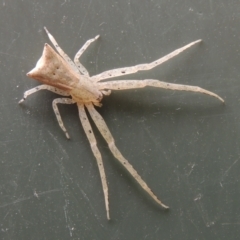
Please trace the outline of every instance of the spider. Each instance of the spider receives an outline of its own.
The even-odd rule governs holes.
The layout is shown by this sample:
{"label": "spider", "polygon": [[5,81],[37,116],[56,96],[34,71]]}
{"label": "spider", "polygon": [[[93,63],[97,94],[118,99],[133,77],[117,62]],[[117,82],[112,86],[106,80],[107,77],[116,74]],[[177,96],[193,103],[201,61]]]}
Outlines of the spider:
{"label": "spider", "polygon": [[124,80],[102,81],[108,79],[143,71],[149,70],[167,61],[187,49],[202,41],[198,40],[190,43],[153,62],[146,64],[141,64],[134,66],[115,69],[103,72],[94,76],[90,76],[86,68],[80,63],[79,59],[90,44],[99,38],[99,35],[92,39],[88,40],[76,54],[73,62],[68,56],[60,47],[55,39],[45,27],[44,28],[49,38],[57,51],[54,51],[52,47],[46,43],[45,44],[41,58],[38,61],[34,69],[27,73],[27,76],[37,80],[44,84],[24,92],[24,97],[18,102],[21,103],[30,95],[41,90],[48,90],[60,95],[72,98],[60,98],[54,99],[52,103],[53,109],[60,127],[63,131],[68,139],[70,138],[61,118],[57,104],[77,104],[80,120],[90,144],[93,153],[96,159],[101,179],[104,196],[107,219],[110,220],[108,193],[108,187],[104,168],[101,154],[97,146],[97,143],[93,131],[86,114],[86,108],[101,134],[106,141],[110,150],[114,156],[148,194],[160,205],[167,210],[169,207],[162,203],[152,191],[133,167],[117,148],[115,144],[114,139],[101,115],[95,110],[95,106],[102,107],[101,101],[104,95],[110,95],[112,90],[120,90],[142,88],[148,86],[172,90],[188,91],[201,93],[209,95],[218,99],[222,102],[225,102],[221,97],[214,93],[196,86],[184,85],[169,83],[153,79],[139,80]]}

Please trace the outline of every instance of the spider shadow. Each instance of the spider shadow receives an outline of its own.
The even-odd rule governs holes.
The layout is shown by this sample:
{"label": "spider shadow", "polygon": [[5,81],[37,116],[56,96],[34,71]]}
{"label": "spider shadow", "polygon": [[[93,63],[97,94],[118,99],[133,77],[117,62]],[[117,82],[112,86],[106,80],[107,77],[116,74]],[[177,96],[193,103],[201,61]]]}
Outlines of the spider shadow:
{"label": "spider shadow", "polygon": [[225,105],[216,99],[202,94],[196,94],[187,92],[176,92],[169,95],[169,91],[159,91],[159,89],[152,89],[148,91],[142,89],[138,90],[135,90],[134,94],[127,91],[123,92],[113,92],[110,96],[103,99],[103,107],[98,109],[99,112],[106,115],[105,111],[117,111],[129,113],[133,114],[136,117],[142,116],[143,112],[146,117],[159,114],[160,115],[170,115],[174,114],[174,116],[188,116],[192,114],[199,117],[209,115],[209,116],[218,114],[222,114]]}
{"label": "spider shadow", "polygon": [[[144,116],[151,118],[152,115],[160,115],[172,116],[173,112],[175,118],[185,118],[192,114],[198,115],[196,116],[214,115],[223,112],[222,106],[223,105],[216,100],[204,95],[200,95],[200,104],[199,101],[199,97],[190,93],[189,96],[185,97],[187,94],[178,93],[169,95],[169,92],[163,92],[158,89],[151,89],[150,91],[146,91],[146,89],[135,90],[134,93],[128,91],[122,92],[114,92],[108,97],[104,98],[103,103],[103,107],[97,110],[104,116],[108,117],[110,112],[112,116],[112,111],[119,112],[117,116],[124,116],[124,113],[132,115],[134,119]],[[31,111],[31,115],[38,119],[43,118],[44,122],[48,121],[52,121],[56,128],[60,128],[56,122],[52,108],[50,104],[39,103],[38,97],[36,97],[34,102],[22,104],[22,109]],[[122,174],[130,186],[137,185],[131,188],[131,190],[135,196],[135,190],[140,197],[144,192],[134,179],[126,171],[116,159],[113,164],[119,176]],[[62,106],[60,111],[63,118],[67,112],[68,118],[72,118],[71,115],[76,115],[77,109],[75,105],[70,105],[68,106]],[[145,198],[150,200],[141,200],[146,204],[160,210],[165,214],[170,213],[164,209],[151,199],[151,197],[146,193],[144,193]],[[59,96],[48,92],[39,95],[39,99],[45,97],[43,101],[50,103],[55,98]],[[99,140],[100,136],[95,126],[94,127],[94,132]],[[100,146],[105,141],[100,139]],[[109,152],[109,158],[114,158]],[[52,115],[47,112],[52,111]],[[80,124],[77,120],[76,125]],[[111,124],[111,120],[107,122]],[[58,134],[62,134],[60,130]],[[44,112],[44,117],[41,113]],[[213,104],[209,104],[210,101]],[[112,184],[110,180],[110,186]],[[93,126],[91,119],[90,121]],[[196,99],[192,99],[196,97]]]}
{"label": "spider shadow", "polygon": [[[181,92],[173,93],[169,95],[169,92],[156,90],[145,91],[144,89],[135,91],[134,93],[126,91],[124,92],[114,92],[107,98],[103,99],[103,107],[97,110],[107,119],[110,112],[112,118],[115,114],[120,120],[124,119],[129,115],[131,115],[131,119],[138,119],[144,116],[145,118],[150,119],[154,116],[153,124],[159,125],[159,119],[162,119],[162,123],[164,126],[164,121],[169,121],[171,117],[177,120],[181,119],[183,123],[189,119],[198,120],[204,117],[209,116],[209,117],[222,114],[225,110],[223,104],[218,100],[208,96],[200,94]],[[128,185],[131,186],[131,191],[135,195],[143,194],[143,190],[137,183],[123,168],[117,160],[112,164],[116,169],[118,176],[123,175]],[[143,203],[159,210],[165,214],[169,214],[169,211],[165,210],[154,201],[145,192]],[[129,155],[123,152],[123,155],[130,160]],[[136,129],[138,124],[135,123],[131,125]],[[109,126],[112,124],[112,121],[108,120]],[[149,185],[151,189],[151,182],[146,181]],[[110,185],[112,185],[114,181],[110,181]],[[168,204],[167,200],[162,202]],[[135,166],[134,162],[133,158],[133,166]],[[138,173],[142,176],[141,172]],[[129,149],[131,155],[131,148],[130,150]],[[157,197],[158,193],[156,193]]]}

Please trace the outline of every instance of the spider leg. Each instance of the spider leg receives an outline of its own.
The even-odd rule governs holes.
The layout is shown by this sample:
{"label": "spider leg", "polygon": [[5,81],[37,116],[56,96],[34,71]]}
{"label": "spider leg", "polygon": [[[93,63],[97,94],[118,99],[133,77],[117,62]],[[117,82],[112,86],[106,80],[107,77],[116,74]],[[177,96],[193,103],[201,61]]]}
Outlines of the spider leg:
{"label": "spider leg", "polygon": [[90,124],[84,108],[84,105],[79,103],[78,104],[78,108],[80,120],[82,124],[84,130],[90,143],[91,148],[94,155],[97,161],[98,167],[100,174],[102,185],[104,195],[106,211],[107,213],[107,219],[110,220],[109,208],[108,193],[108,189],[105,172],[104,168],[101,154],[97,146],[97,143]]}
{"label": "spider leg", "polygon": [[74,58],[74,61],[80,72],[84,75],[88,77],[89,77],[89,74],[86,68],[80,63],[79,59],[81,56],[91,43],[98,39],[100,35],[97,35],[96,37],[87,41],[76,54]]}
{"label": "spider leg", "polygon": [[54,99],[52,103],[53,109],[55,114],[60,127],[63,131],[68,139],[70,139],[70,137],[64,125],[59,111],[57,105],[58,103],[65,104],[73,104],[76,102],[73,99],[69,98],[56,98],[58,99]]}
{"label": "spider leg", "polygon": [[129,67],[120,68],[106,71],[99,74],[91,77],[92,80],[97,82],[102,80],[120,76],[126,75],[138,72],[139,71],[144,71],[149,70],[163,63],[176,56],[185,50],[189,48],[193,45],[202,41],[201,39],[196,41],[195,41],[188,44],[187,45],[176,50],[157,60],[150,63],[140,64],[135,66]]}
{"label": "spider leg", "polygon": [[90,103],[89,104],[85,104],[89,112],[89,113],[100,132],[108,144],[109,148],[114,156],[124,167],[132,176],[147,193],[160,205],[164,208],[169,208],[169,207],[165,205],[158,199],[147,185],[145,182],[133,167],[122,155],[116,146],[114,140],[104,120],[100,114],[95,110],[94,106]]}
{"label": "spider leg", "polygon": [[221,98],[221,97],[214,93],[210,91],[204,89],[197,86],[184,85],[178,84],[169,83],[157,80],[149,79],[145,80],[127,80],[113,81],[98,83],[99,90],[100,89],[123,90],[127,89],[140,88],[147,87],[145,86],[157,87],[165,89],[181,91],[185,91],[196,92],[209,95],[218,99],[223,102],[225,101]]}
{"label": "spider leg", "polygon": [[44,29],[46,32],[50,40],[58,52],[62,57],[71,67],[75,72],[79,73],[79,71],[77,67],[76,67],[74,63],[70,58],[60,47],[55,39],[50,33],[45,26]]}
{"label": "spider leg", "polygon": [[44,85],[40,85],[29,90],[24,92],[24,97],[19,101],[19,105],[21,103],[30,95],[41,90],[48,90],[60,95],[65,96],[71,96],[67,92],[62,90],[55,87],[53,87],[48,85],[42,84]]}

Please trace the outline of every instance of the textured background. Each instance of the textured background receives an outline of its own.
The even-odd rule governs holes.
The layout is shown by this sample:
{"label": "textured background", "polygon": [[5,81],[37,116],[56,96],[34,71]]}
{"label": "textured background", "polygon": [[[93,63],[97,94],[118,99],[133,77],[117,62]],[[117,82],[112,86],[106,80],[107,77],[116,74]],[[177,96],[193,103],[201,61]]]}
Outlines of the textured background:
{"label": "textured background", "polygon": [[[88,239],[150,239],[235,239],[239,236],[240,214],[240,184],[239,179],[240,159],[240,113],[239,109],[240,69],[239,42],[240,6],[238,0],[218,1],[188,0],[183,1],[157,0],[148,1],[126,0],[117,1],[105,0],[76,1],[72,0],[33,0],[0,0],[0,7],[0,133],[0,239],[7,240],[35,239]],[[82,61],[92,75],[110,69],[152,61],[190,42],[201,38],[204,42],[193,47],[177,57],[157,68],[147,72],[143,72],[127,77],[136,79],[153,78],[170,82],[200,86],[216,93],[226,100],[225,106],[215,99],[204,95],[185,92],[176,92],[150,88],[119,92],[114,92],[103,100],[103,107],[98,110],[106,121],[116,141],[117,146],[161,200],[171,207],[170,211],[164,211],[154,203],[116,161],[98,131],[94,128],[99,147],[102,153],[109,185],[111,221],[107,221],[100,179],[95,160],[79,121],[76,106],[60,106],[61,115],[72,138],[67,140],[58,125],[50,103],[58,95],[43,91],[31,96],[21,107],[17,104],[25,91],[37,85],[36,81],[27,78],[26,73],[34,67],[42,52],[44,43],[49,41],[42,27],[46,25],[64,50],[72,57],[86,41],[100,33],[101,39],[89,48]]]}

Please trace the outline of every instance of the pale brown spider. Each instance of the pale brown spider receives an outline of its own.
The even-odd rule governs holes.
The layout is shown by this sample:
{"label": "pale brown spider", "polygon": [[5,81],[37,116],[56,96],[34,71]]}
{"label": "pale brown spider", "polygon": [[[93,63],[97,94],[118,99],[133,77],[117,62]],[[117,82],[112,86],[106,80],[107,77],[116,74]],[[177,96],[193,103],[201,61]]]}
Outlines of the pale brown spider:
{"label": "pale brown spider", "polygon": [[160,201],[133,167],[123,156],[115,145],[114,140],[102,116],[96,111],[94,106],[101,106],[101,101],[104,95],[110,95],[112,90],[121,90],[138,88],[142,88],[146,86],[156,87],[173,90],[188,91],[202,93],[212,96],[223,102],[225,101],[216,94],[207,90],[194,86],[183,85],[164,82],[152,79],[140,80],[119,80],[100,82],[104,80],[151,69],[167,61],[197,43],[201,42],[201,40],[194,41],[151,63],[110,70],[90,77],[88,72],[84,66],[78,61],[80,57],[90,44],[99,38],[99,35],[94,38],[87,41],[74,57],[74,62],[65,54],[56,41],[46,28],[44,28],[50,40],[58,52],[58,54],[46,43],[41,57],[37,63],[35,68],[26,75],[43,83],[42,85],[35,87],[25,92],[23,99],[18,102],[21,103],[30,95],[40,90],[48,90],[63,96],[69,96],[72,98],[58,98],[53,101],[52,105],[59,124],[68,139],[69,135],[62,121],[57,105],[58,103],[65,104],[72,104],[76,103],[78,108],[80,120],[89,141],[93,153],[97,161],[101,179],[105,201],[105,205],[108,219],[110,219],[109,211],[108,188],[101,154],[97,146],[97,143],[87,116],[84,108],[86,108],[98,129],[108,144],[110,150],[115,157],[140,185],[158,204],[167,209],[168,207]]}

